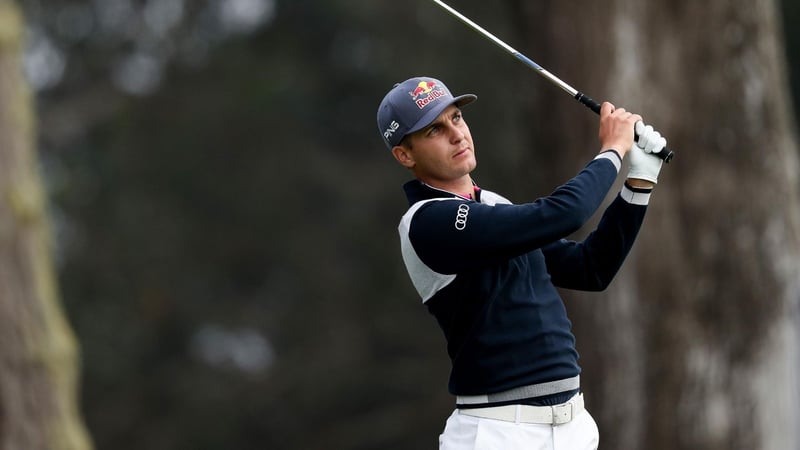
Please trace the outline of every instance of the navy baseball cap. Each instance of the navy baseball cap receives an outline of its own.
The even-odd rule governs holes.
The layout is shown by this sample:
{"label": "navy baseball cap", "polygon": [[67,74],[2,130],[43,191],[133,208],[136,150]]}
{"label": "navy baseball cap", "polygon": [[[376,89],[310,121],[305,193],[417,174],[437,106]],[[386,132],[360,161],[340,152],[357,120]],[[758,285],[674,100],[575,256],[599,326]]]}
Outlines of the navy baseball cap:
{"label": "navy baseball cap", "polygon": [[459,107],[466,105],[476,100],[478,96],[467,94],[454,97],[446,86],[439,80],[428,77],[414,77],[396,85],[386,94],[379,107],[377,115],[378,128],[386,145],[390,149],[399,144],[402,139],[407,135],[425,128],[432,122],[449,106],[455,104]]}

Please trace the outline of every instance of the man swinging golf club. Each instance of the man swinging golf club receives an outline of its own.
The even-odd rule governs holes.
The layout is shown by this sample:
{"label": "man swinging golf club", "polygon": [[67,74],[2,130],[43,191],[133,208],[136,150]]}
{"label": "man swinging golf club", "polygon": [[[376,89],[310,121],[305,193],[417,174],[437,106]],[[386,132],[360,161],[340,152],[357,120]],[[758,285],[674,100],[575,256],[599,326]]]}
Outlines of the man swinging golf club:
{"label": "man swinging golf club", "polygon": [[[403,186],[410,206],[399,224],[402,255],[413,284],[444,333],[452,366],[448,389],[456,398],[456,408],[448,419],[439,443],[441,450],[472,449],[596,449],[600,438],[596,424],[584,407],[575,341],[564,305],[555,287],[599,292],[609,285],[631,248],[640,227],[663,161],[654,155],[666,147],[666,140],[634,114],[606,102],[601,105],[599,128],[600,152],[591,158],[583,170],[548,196],[516,206],[496,193],[478,187],[470,175],[476,166],[476,150],[461,108],[477,99],[472,93],[454,97],[442,81],[430,77],[414,77],[396,85],[384,96],[377,113],[378,130],[395,159],[415,177]],[[631,165],[623,188],[605,211],[596,229],[582,243],[565,239],[591,219],[613,185],[626,155]],[[639,138],[634,146],[634,129]]]}

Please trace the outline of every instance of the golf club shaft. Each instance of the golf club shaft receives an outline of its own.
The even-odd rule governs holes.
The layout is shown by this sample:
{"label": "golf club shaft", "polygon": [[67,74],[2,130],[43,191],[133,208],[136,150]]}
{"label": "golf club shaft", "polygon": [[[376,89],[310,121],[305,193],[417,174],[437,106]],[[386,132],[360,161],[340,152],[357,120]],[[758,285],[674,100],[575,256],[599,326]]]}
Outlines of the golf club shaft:
{"label": "golf club shaft", "polygon": [[[601,105],[588,96],[569,85],[497,37],[474,22],[456,10],[440,0],[433,0],[436,4],[491,41],[522,62],[527,66],[561,89],[596,113],[600,114]],[[669,163],[674,156],[674,152],[665,147],[656,156],[660,157],[664,162]]]}

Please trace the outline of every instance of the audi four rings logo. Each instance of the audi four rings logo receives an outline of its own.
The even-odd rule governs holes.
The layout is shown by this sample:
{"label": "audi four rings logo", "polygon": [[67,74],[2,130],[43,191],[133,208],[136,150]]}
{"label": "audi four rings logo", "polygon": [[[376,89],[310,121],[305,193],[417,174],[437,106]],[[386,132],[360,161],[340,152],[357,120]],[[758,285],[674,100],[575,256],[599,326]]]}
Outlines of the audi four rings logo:
{"label": "audi four rings logo", "polygon": [[469,206],[466,204],[460,204],[457,213],[455,223],[455,228],[458,230],[464,230],[466,226],[468,213],[469,213]]}

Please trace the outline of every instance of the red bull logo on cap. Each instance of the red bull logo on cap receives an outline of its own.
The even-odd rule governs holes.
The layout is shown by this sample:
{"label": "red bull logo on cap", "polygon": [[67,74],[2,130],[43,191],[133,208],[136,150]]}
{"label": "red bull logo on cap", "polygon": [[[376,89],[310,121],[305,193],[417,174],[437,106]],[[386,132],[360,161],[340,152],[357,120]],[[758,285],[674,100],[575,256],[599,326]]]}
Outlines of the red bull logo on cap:
{"label": "red bull logo on cap", "polygon": [[[415,102],[419,109],[422,109],[433,101],[441,97],[448,95],[447,91],[445,90],[443,86],[438,86],[436,82],[432,81],[421,81],[413,91],[409,92],[409,94]],[[423,99],[419,97],[424,96]]]}

